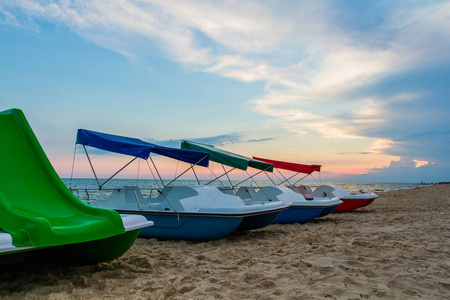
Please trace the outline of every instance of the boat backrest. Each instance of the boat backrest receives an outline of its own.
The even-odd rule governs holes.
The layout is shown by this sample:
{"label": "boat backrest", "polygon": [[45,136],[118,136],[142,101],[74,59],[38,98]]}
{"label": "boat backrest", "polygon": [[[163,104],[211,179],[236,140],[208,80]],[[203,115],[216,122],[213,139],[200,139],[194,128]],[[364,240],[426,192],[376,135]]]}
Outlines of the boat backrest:
{"label": "boat backrest", "polygon": [[140,202],[140,203],[144,203],[144,199],[142,195],[141,190],[136,186],[125,186],[124,189],[125,189],[127,194],[128,194],[128,197],[126,197],[126,201],[129,203],[137,202],[136,201],[136,200]]}
{"label": "boat backrest", "polygon": [[224,186],[222,187],[218,187],[219,190],[225,194],[234,195],[236,195],[234,189],[232,187],[228,186]]}
{"label": "boat backrest", "polygon": [[236,194],[242,199],[244,200],[253,198],[256,193],[255,189],[252,187],[240,187],[237,192]]}
{"label": "boat backrest", "polygon": [[318,186],[310,196],[314,198],[329,197],[336,197],[340,198],[351,195],[348,192],[334,185],[320,185],[322,186]]}
{"label": "boat backrest", "polygon": [[297,186],[289,185],[291,186],[285,186],[288,188],[293,191],[298,193],[299,191]]}
{"label": "boat backrest", "polygon": [[311,188],[307,185],[299,185],[297,189],[299,193],[305,196],[305,195],[309,195],[313,193],[312,192]]}
{"label": "boat backrest", "polygon": [[142,195],[140,189],[136,186],[126,186],[117,189],[112,192],[108,199],[104,200],[96,200],[99,201],[105,201],[102,206],[105,205],[109,208],[120,209],[139,210],[142,206],[147,204]]}

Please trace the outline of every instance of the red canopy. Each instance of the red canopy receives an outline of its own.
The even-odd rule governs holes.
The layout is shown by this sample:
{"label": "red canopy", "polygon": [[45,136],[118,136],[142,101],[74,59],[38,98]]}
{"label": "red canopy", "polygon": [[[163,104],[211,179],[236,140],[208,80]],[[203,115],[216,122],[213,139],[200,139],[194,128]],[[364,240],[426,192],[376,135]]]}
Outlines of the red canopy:
{"label": "red canopy", "polygon": [[268,163],[273,164],[274,167],[277,168],[285,170],[293,171],[306,174],[310,174],[314,172],[315,171],[320,171],[321,167],[321,165],[309,165],[294,163],[279,161],[256,157],[253,156],[254,159],[262,161]]}

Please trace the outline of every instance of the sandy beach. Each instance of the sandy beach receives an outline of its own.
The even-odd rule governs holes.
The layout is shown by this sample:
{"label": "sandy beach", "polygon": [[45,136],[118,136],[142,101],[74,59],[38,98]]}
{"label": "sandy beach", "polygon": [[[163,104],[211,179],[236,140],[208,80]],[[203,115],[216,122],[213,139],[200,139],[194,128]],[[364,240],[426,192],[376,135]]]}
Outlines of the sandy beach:
{"label": "sandy beach", "polygon": [[124,256],[111,262],[94,265],[68,265],[31,261],[0,267],[0,299],[216,299],[387,299],[450,299],[450,184],[379,193],[380,197],[371,205],[350,213],[336,213],[306,224],[272,225],[263,229],[232,234],[224,239],[202,243],[148,239],[139,239]]}

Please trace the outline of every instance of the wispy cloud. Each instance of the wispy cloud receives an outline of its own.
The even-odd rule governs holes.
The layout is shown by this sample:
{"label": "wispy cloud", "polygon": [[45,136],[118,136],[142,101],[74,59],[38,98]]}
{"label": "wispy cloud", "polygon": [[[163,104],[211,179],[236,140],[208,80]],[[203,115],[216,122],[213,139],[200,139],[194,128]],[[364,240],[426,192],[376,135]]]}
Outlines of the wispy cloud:
{"label": "wispy cloud", "polygon": [[251,139],[244,142],[251,143],[256,143],[270,141],[275,139],[272,138],[263,138],[259,139]]}
{"label": "wispy cloud", "polygon": [[[141,59],[149,55],[159,55],[197,71],[208,72],[246,82],[265,81],[265,96],[253,100],[255,111],[270,117],[286,130],[302,135],[318,134],[326,138],[341,139],[372,138],[377,142],[363,153],[385,153],[414,161],[433,161],[445,158],[438,151],[429,151],[430,145],[442,151],[437,142],[450,147],[448,114],[448,99],[439,94],[444,83],[448,86],[450,58],[450,3],[446,1],[392,3],[388,1],[378,4],[385,8],[369,10],[373,23],[363,19],[369,11],[348,10],[343,3],[331,5],[328,1],[301,2],[281,1],[273,2],[245,1],[146,1],[127,0],[117,1],[45,1],[17,0],[5,1],[0,7],[3,22],[15,26],[40,20],[68,27],[88,41],[123,54],[132,59]],[[242,142],[242,137],[239,133],[196,140],[215,145]],[[427,80],[422,74],[438,74],[442,74],[446,79],[438,88]],[[417,134],[428,146],[417,142]],[[393,89],[392,81],[397,83]]]}
{"label": "wispy cloud", "polygon": [[352,155],[356,154],[361,155],[374,154],[370,152],[341,152],[337,154],[342,155],[348,155],[348,154]]}
{"label": "wispy cloud", "polygon": [[[274,139],[272,138],[250,139],[244,139],[245,135],[242,133],[232,133],[228,134],[221,135],[208,137],[196,138],[186,139],[191,140],[197,142],[211,145],[216,146],[223,146],[231,144],[246,143],[256,143],[270,141]],[[145,139],[146,141],[160,145],[170,147],[179,148],[182,140],[163,140]]]}

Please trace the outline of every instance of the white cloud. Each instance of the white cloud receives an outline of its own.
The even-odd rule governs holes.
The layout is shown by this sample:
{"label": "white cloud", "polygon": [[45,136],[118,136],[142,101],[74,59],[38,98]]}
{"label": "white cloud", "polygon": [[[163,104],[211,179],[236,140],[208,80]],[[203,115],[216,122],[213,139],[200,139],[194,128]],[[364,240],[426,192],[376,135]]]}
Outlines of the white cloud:
{"label": "white cloud", "polygon": [[[72,1],[44,1],[18,0],[5,2],[1,11],[10,24],[18,24],[13,12],[21,11],[27,18],[43,20],[66,26],[89,41],[131,57],[146,56],[148,51],[154,53],[154,45],[166,58],[182,63],[195,70],[213,73],[246,82],[261,81],[266,82],[266,94],[253,102],[257,111],[276,120],[285,129],[302,135],[317,132],[327,138],[351,139],[364,137],[382,127],[387,118],[395,118],[396,111],[385,113],[386,104],[401,99],[414,99],[414,94],[403,93],[387,98],[348,98],[348,94],[355,89],[390,75],[412,69],[418,65],[442,59],[449,61],[450,31],[450,2],[408,7],[401,5],[379,24],[364,35],[351,35],[342,28],[325,1],[310,2],[208,1],[197,0],[186,2],[168,0]],[[381,153],[390,146],[391,139],[381,136],[376,136],[381,145],[375,145],[369,150]],[[383,43],[367,42],[380,39]]]}

